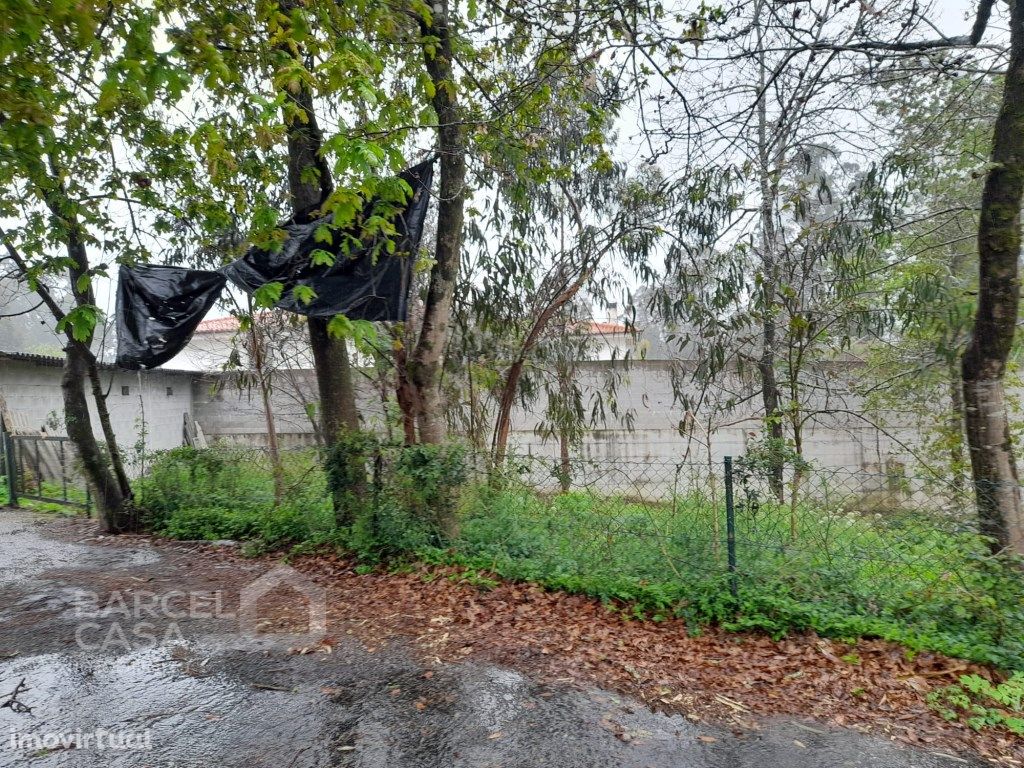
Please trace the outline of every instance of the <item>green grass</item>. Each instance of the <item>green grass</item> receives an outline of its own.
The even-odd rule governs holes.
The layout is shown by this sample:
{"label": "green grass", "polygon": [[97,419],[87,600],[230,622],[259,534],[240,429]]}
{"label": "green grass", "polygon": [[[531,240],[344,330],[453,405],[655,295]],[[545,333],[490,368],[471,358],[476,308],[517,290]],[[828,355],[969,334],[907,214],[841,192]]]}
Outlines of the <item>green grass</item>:
{"label": "green grass", "polygon": [[377,494],[375,507],[351,530],[336,530],[324,478],[312,453],[290,454],[286,463],[286,501],[276,508],[267,464],[253,451],[177,449],[158,458],[149,476],[138,484],[138,495],[153,528],[164,535],[188,539],[248,539],[265,549],[333,542],[372,560],[401,553],[426,562],[464,565],[486,581],[490,574],[598,598],[639,618],[682,617],[695,632],[703,625],[717,624],[733,630],[758,630],[778,637],[790,631],[812,630],[837,638],[878,637],[900,642],[913,651],[936,651],[1009,669],[1024,669],[1024,580],[1016,568],[990,557],[983,539],[939,518],[904,511],[869,515],[824,505],[805,505],[795,510],[796,538],[791,537],[791,508],[764,502],[752,512],[739,508],[736,521],[736,572],[728,571],[723,510],[695,488],[669,502],[646,502],[588,493],[540,494],[519,484],[463,486],[459,501],[459,538],[442,543],[418,511],[408,509],[409,478],[391,481],[396,491]]}
{"label": "green grass", "polygon": [[790,538],[790,509],[763,505],[754,516],[737,515],[736,582],[738,599],[731,596],[723,522],[719,513],[702,497],[681,498],[674,504],[654,504],[576,493],[546,498],[522,489],[477,489],[468,495],[459,539],[453,550],[432,552],[430,556],[559,589],[630,604],[635,612],[649,617],[682,616],[695,624],[716,623],[735,630],[761,630],[777,636],[792,630],[812,630],[842,639],[870,636],[898,641],[915,650],[934,650],[1007,668],[1024,668],[1024,584],[1019,573],[989,557],[983,541],[973,534],[943,529],[927,518],[910,514],[875,516],[825,514],[812,508],[799,510],[797,539]]}
{"label": "green grass", "polygon": [[[69,485],[67,489],[68,504],[57,501],[44,501],[19,494],[18,503],[19,507],[39,512],[72,516],[86,514],[86,504],[87,496],[85,491]],[[61,484],[44,481],[39,489],[32,489],[31,494],[44,496],[54,499],[60,499],[65,491]],[[8,505],[10,500],[6,477],[0,476],[0,507]]]}

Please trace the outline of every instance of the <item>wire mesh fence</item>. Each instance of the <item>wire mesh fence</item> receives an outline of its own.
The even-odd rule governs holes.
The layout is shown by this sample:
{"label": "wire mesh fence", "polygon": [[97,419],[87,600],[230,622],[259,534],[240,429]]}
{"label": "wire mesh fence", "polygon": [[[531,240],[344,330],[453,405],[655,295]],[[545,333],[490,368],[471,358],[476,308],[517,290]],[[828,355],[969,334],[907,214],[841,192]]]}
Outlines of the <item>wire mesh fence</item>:
{"label": "wire mesh fence", "polygon": [[[429,450],[375,444],[365,451],[364,507],[371,523],[340,533],[320,453],[311,449],[283,452],[283,497],[276,501],[271,463],[264,448],[216,447],[209,450],[179,449],[161,457],[137,488],[137,498],[160,531],[182,538],[259,538],[271,546],[332,540],[361,551],[400,553],[487,570],[502,577],[595,596],[648,617],[680,616],[695,628],[708,622],[775,633],[806,629],[842,637],[872,636],[1024,670],[1024,572],[1017,557],[994,554],[990,539],[981,533],[972,486],[937,476],[915,476],[894,463],[878,471],[788,465],[782,473],[750,457],[705,462],[510,455],[497,467],[488,455],[469,453],[454,463],[450,455],[431,465]],[[423,530],[437,501],[450,505],[458,519],[457,530]]]}
{"label": "wire mesh fence", "polygon": [[486,490],[483,501],[471,503],[457,544],[466,554],[492,562],[494,570],[608,597],[637,600],[651,612],[674,613],[774,631],[805,627],[848,636],[877,635],[1017,667],[1024,665],[1024,581],[1019,560],[1009,555],[994,555],[990,540],[980,533],[972,487],[938,477],[914,477],[895,466],[884,472],[804,467],[778,472],[760,462],[741,458],[709,463],[687,463],[512,457],[500,471],[484,469],[477,478]]}

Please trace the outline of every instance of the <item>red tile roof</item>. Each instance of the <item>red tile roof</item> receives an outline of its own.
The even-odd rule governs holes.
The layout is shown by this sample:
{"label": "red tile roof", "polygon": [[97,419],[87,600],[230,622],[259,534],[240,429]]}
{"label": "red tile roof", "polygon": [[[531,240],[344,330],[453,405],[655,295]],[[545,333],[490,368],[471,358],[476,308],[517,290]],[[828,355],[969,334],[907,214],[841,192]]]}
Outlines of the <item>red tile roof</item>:
{"label": "red tile roof", "polygon": [[624,324],[611,322],[601,322],[593,321],[585,326],[586,332],[593,335],[618,334],[626,333],[626,327]]}
{"label": "red tile roof", "polygon": [[223,317],[206,319],[200,322],[196,329],[195,333],[199,334],[227,332],[234,332],[238,330],[239,323],[237,318],[231,315]]}

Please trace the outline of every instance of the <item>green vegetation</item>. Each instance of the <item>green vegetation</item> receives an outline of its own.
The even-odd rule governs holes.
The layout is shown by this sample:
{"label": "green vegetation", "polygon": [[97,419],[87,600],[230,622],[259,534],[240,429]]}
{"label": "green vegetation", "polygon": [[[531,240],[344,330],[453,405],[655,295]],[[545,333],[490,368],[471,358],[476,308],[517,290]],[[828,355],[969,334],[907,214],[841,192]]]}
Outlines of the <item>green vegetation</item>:
{"label": "green vegetation", "polygon": [[290,453],[284,467],[287,492],[284,503],[275,508],[272,473],[265,458],[259,451],[225,448],[200,450],[182,446],[157,456],[149,473],[135,485],[136,502],[145,510],[144,521],[151,530],[174,538],[193,540],[237,539],[257,542],[259,547],[274,548],[306,542],[327,541],[334,532],[334,519],[325,479],[313,453]]}
{"label": "green vegetation", "polygon": [[[30,494],[44,496],[54,501],[44,501],[19,494],[18,503],[19,507],[41,512],[69,515],[84,514],[89,500],[85,490],[70,485],[65,488],[59,483],[44,481],[39,486],[31,488]],[[9,502],[9,495],[6,477],[0,475],[0,507],[6,506]],[[58,502],[66,492],[67,503]]]}
{"label": "green vegetation", "polygon": [[[178,538],[250,539],[262,548],[331,543],[371,563],[403,557],[467,567],[481,584],[497,576],[598,598],[639,618],[682,617],[694,628],[713,623],[738,631],[759,630],[778,637],[789,631],[810,630],[838,638],[879,637],[902,643],[914,651],[931,650],[1012,669],[1024,669],[1024,581],[1012,565],[990,557],[984,539],[921,513],[866,514],[822,504],[799,507],[767,503],[737,510],[737,596],[733,598],[727,561],[722,506],[695,486],[671,501],[650,502],[588,492],[542,493],[509,477],[469,480],[463,451],[447,447],[419,446],[382,453],[351,527],[336,528],[326,481],[312,452],[288,456],[286,503],[274,508],[271,473],[255,451],[176,449],[157,458],[138,495],[156,531]],[[459,531],[439,531],[437,510],[441,504],[457,504]]]}
{"label": "green vegetation", "polygon": [[988,727],[1003,727],[1018,736],[1024,736],[1024,673],[1017,672],[1001,684],[995,684],[977,675],[965,675],[960,678],[960,684],[946,687],[929,695],[929,704],[948,720],[963,720],[976,731]]}

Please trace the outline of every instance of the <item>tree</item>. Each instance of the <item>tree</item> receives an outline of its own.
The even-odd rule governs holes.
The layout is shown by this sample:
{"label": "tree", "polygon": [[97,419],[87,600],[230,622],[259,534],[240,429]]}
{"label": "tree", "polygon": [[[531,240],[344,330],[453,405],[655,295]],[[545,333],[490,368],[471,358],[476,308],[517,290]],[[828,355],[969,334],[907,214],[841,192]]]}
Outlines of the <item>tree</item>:
{"label": "tree", "polygon": [[[0,217],[8,221],[0,234],[11,271],[50,311],[57,331],[64,337],[65,368],[62,383],[66,428],[96,498],[102,529],[115,533],[131,529],[136,522],[130,508],[131,488],[111,423],[94,347],[95,331],[103,316],[95,294],[95,280],[107,276],[108,264],[96,257],[127,262],[147,258],[152,237],[167,231],[161,187],[183,171],[178,135],[168,129],[160,105],[176,101],[187,81],[154,43],[162,18],[156,9],[129,4],[39,6],[28,2],[8,11],[7,30],[0,45],[0,166],[4,181],[0,194]],[[89,393],[96,408],[104,445],[95,440],[89,408]]]}
{"label": "tree", "polygon": [[[904,61],[921,55],[926,68],[950,71],[976,63],[972,56],[956,55],[957,49],[976,48],[982,41],[996,0],[981,0],[969,34],[929,38],[936,26],[927,18],[930,7],[913,2],[879,9],[862,4],[822,7],[810,2],[779,5],[753,0],[728,9],[701,10],[681,34],[676,28],[657,26],[658,15],[643,17],[648,27],[634,22],[630,35],[636,43],[633,49],[649,63],[647,74],[656,73],[681,100],[688,130],[684,134],[691,142],[697,126],[708,124],[719,145],[728,141],[722,129],[737,124],[744,126],[755,120],[765,97],[777,89],[782,70],[769,69],[769,76],[754,80],[753,103],[735,111],[724,121],[695,108],[671,76],[686,69],[685,46],[690,42],[696,51],[719,43],[727,46],[767,25],[778,33],[767,50],[788,69],[804,58],[810,65],[798,69],[797,83],[818,83],[827,63],[846,68],[854,78],[888,76]],[[991,535],[997,549],[1024,550],[1024,524],[1005,402],[1004,376],[1018,317],[1019,289],[1020,202],[1024,189],[1024,142],[1020,130],[1024,107],[1024,16],[1019,3],[1009,3],[1010,46],[1001,105],[994,127],[991,161],[987,169],[978,230],[979,284],[976,324],[962,360],[966,431],[982,530]],[[730,63],[759,59],[758,47],[727,58]],[[783,117],[805,113],[810,109],[802,99],[783,111]],[[753,18],[750,24],[729,25],[730,20]],[[858,109],[858,103],[848,98],[842,109]],[[844,127],[837,126],[829,132],[841,136]],[[836,94],[840,78],[826,93]],[[757,12],[748,17],[743,11],[752,8]]]}
{"label": "tree", "polygon": [[982,181],[991,146],[991,124],[1000,96],[992,75],[933,72],[899,80],[880,95],[882,113],[890,115],[898,141],[886,163],[899,172],[895,182],[907,190],[906,208],[895,234],[893,267],[879,284],[884,305],[892,312],[894,333],[872,344],[869,356],[870,370],[859,387],[869,408],[880,415],[894,410],[915,416],[923,440],[922,453],[941,477],[952,477],[955,488],[965,487],[970,469],[965,447],[963,391],[959,360],[969,340],[975,312],[978,212]]}
{"label": "tree", "polygon": [[[1024,555],[1024,518],[1016,463],[1011,439],[1004,384],[1006,365],[1016,334],[1020,299],[1021,207],[1024,200],[1024,3],[1010,3],[1010,50],[999,111],[994,125],[991,158],[982,195],[978,233],[979,283],[977,312],[971,339],[962,359],[967,440],[982,531],[993,538],[996,546]],[[987,14],[992,2],[982,0],[978,19]]]}
{"label": "tree", "polygon": [[[401,76],[405,61],[400,36],[406,25],[388,4],[371,0],[359,3],[185,4],[181,9],[183,27],[172,34],[179,54],[203,77],[207,91],[193,142],[205,154],[208,188],[197,193],[196,215],[208,233],[239,214],[249,221],[249,242],[271,247],[280,241],[275,190],[283,189],[294,221],[324,217],[324,231],[317,234],[329,242],[355,228],[359,240],[393,233],[394,212],[409,190],[392,174],[404,166],[404,143],[412,130],[408,120],[417,105]],[[333,318],[309,318],[309,336],[319,393],[319,435],[329,448],[360,427],[347,338],[368,332],[363,321],[356,323],[340,315]],[[281,284],[270,283],[256,294],[257,305],[270,307],[280,298]],[[319,123],[325,115],[339,127],[326,135]],[[388,63],[394,69],[391,83],[378,82]],[[353,475],[358,477],[362,456],[351,456]],[[379,210],[364,210],[376,196],[383,200]],[[352,523],[339,503],[339,525]],[[262,180],[262,188],[252,194],[252,179]],[[331,258],[325,250],[314,257]]]}

